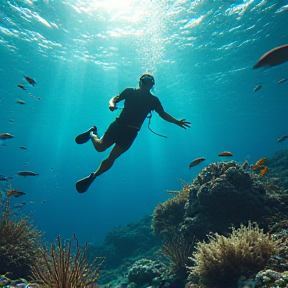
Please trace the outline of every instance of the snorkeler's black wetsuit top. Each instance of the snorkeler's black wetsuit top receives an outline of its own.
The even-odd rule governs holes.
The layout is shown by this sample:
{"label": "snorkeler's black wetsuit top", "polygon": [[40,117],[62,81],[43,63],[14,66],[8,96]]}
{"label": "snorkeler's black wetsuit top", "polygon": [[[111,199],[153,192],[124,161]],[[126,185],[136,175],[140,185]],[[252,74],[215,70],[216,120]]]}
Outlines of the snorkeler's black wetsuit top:
{"label": "snorkeler's black wetsuit top", "polygon": [[127,88],[116,97],[116,101],[117,103],[125,99],[124,107],[121,113],[116,120],[125,125],[132,125],[140,128],[148,114],[152,111],[155,110],[158,114],[164,111],[161,103],[158,98],[149,93],[149,95],[141,95],[139,89],[131,88]]}

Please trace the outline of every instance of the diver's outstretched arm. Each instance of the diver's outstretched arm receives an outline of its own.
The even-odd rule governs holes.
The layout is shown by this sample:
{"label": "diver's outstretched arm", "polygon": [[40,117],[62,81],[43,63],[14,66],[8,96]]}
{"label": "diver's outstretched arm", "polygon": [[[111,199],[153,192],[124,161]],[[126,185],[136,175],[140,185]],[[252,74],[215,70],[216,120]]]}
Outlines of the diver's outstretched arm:
{"label": "diver's outstretched arm", "polygon": [[173,116],[168,113],[164,111],[158,115],[163,119],[168,122],[173,123],[181,127],[182,128],[187,129],[185,128],[190,128],[190,126],[191,122],[186,121],[186,119],[184,119],[178,120],[173,117]]}

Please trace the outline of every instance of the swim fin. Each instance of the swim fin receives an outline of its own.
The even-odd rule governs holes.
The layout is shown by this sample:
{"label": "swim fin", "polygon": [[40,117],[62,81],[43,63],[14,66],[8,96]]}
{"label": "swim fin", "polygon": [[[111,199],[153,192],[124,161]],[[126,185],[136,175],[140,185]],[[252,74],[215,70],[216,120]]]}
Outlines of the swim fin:
{"label": "swim fin", "polygon": [[93,174],[95,173],[91,173],[90,175],[80,180],[76,183],[76,188],[79,193],[83,193],[87,191],[89,187],[95,179],[97,177]]}
{"label": "swim fin", "polygon": [[93,131],[97,131],[97,127],[95,126],[92,127],[87,131],[83,133],[78,135],[75,139],[75,142],[78,144],[83,144],[90,140],[90,132]]}

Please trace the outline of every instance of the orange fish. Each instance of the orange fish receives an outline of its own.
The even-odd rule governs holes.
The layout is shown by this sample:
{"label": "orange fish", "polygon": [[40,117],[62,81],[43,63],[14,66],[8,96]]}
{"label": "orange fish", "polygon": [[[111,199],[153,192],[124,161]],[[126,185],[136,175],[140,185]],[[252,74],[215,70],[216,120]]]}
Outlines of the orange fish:
{"label": "orange fish", "polygon": [[268,169],[265,165],[264,167],[261,171],[260,169],[260,175],[262,178],[267,171]]}
{"label": "orange fish", "polygon": [[26,87],[20,84],[18,84],[17,87],[22,88],[20,89],[26,90]]}
{"label": "orange fish", "polygon": [[218,156],[231,156],[229,157],[233,156],[233,153],[232,153],[228,151],[225,151],[220,153],[219,152]]}
{"label": "orange fish", "polygon": [[288,45],[283,45],[278,47],[277,47],[269,51],[262,56],[253,67],[253,69],[256,69],[262,67],[269,67],[279,65],[287,61],[288,61]]}
{"label": "orange fish", "polygon": [[0,136],[0,140],[5,140],[14,138],[14,136],[9,133],[1,133]]}
{"label": "orange fish", "polygon": [[193,166],[197,165],[201,162],[205,160],[206,159],[202,157],[200,158],[195,159],[189,164],[189,168],[192,168]]}
{"label": "orange fish", "polygon": [[26,177],[27,176],[37,176],[40,174],[36,173],[35,173],[31,171],[20,171],[22,172],[18,172],[17,175]]}
{"label": "orange fish", "polygon": [[16,190],[12,189],[9,189],[7,193],[8,198],[9,196],[13,196],[17,198],[23,195],[26,195],[26,193]]}
{"label": "orange fish", "polygon": [[256,169],[262,167],[263,167],[264,164],[267,158],[268,157],[264,157],[262,158],[255,163],[255,165],[253,165],[252,164],[251,169]]}
{"label": "orange fish", "polygon": [[22,100],[17,100],[17,103],[23,105],[26,103]]}
{"label": "orange fish", "polygon": [[281,142],[288,138],[288,135],[285,135],[283,136],[278,139],[278,142]]}
{"label": "orange fish", "polygon": [[27,81],[27,82],[33,86],[35,86],[35,84],[37,84],[34,79],[31,78],[27,76],[24,76],[24,77]]}

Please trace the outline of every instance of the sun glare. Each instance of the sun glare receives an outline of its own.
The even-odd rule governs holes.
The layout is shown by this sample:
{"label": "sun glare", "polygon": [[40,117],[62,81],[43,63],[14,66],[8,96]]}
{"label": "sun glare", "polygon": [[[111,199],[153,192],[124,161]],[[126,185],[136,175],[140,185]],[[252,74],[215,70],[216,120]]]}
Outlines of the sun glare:
{"label": "sun glare", "polygon": [[95,0],[93,1],[88,1],[85,3],[81,1],[81,3],[79,2],[80,5],[82,10],[93,13],[95,11],[106,11],[109,13],[115,13],[113,12],[120,13],[118,12],[130,14],[134,9],[137,4],[137,0],[104,0],[98,1],[100,0]]}
{"label": "sun glare", "polygon": [[78,13],[84,14],[88,14],[90,18],[99,20],[108,23],[109,29],[101,33],[107,35],[107,37],[131,37],[131,42],[134,42],[134,47],[138,55],[140,55],[143,60],[143,69],[147,69],[153,72],[162,60],[164,55],[165,47],[165,34],[167,29],[166,24],[168,0],[99,0],[79,0],[73,2],[73,5],[66,2],[69,5]]}

